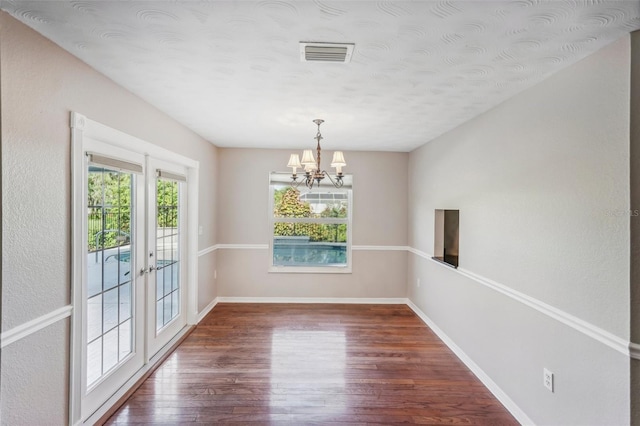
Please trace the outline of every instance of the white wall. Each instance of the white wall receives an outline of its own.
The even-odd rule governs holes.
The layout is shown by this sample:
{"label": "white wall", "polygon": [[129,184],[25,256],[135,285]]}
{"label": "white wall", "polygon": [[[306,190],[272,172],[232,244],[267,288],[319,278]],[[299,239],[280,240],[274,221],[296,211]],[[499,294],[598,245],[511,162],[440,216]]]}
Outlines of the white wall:
{"label": "white wall", "polygon": [[[411,153],[409,167],[409,245],[428,254],[433,250],[434,209],[460,209],[459,271],[414,254],[409,261],[409,297],[429,317],[537,424],[626,424],[630,421],[629,359],[619,342],[629,342],[629,243],[629,114],[630,44],[628,36]],[[603,335],[614,346],[608,346],[528,305],[524,301],[559,310],[566,319],[588,322],[587,328]],[[541,385],[544,366],[555,373],[556,389],[552,394]],[[516,298],[490,288],[493,282]]]}
{"label": "white wall", "polygon": [[[200,250],[216,244],[216,177],[217,149],[209,143],[6,14],[0,11],[2,150],[2,327],[3,334],[70,304],[70,226],[70,111],[76,111],[92,119],[147,141],[200,161],[200,185],[199,212],[203,233],[198,242]],[[0,398],[3,424],[64,424],[68,418],[69,320],[63,319],[2,349]],[[216,297],[211,273],[215,268],[216,252],[199,257],[199,307],[203,308]]]}
{"label": "white wall", "polygon": [[[269,243],[269,171],[284,171],[291,151],[277,150],[233,149],[219,149],[221,184],[219,194],[219,241],[223,244],[260,244],[266,246],[261,249],[225,249],[218,252],[218,280],[219,296],[230,297],[333,297],[396,298],[406,296],[406,251],[389,251],[353,250],[353,274],[302,274],[268,273],[269,251],[266,247]],[[346,152],[347,167],[344,172],[354,174],[353,207],[353,245],[385,246],[406,246],[407,238],[406,218],[407,214],[407,172],[408,153]],[[332,158],[326,153],[324,158]]]}

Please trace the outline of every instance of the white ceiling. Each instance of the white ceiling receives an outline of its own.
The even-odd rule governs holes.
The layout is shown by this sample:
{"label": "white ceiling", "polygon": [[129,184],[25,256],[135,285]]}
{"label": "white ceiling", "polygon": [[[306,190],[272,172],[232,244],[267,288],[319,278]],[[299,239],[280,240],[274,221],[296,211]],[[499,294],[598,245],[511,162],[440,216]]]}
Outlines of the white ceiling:
{"label": "white ceiling", "polygon": [[[313,148],[316,129],[312,119],[323,118],[324,149],[410,151],[492,107],[628,33],[640,28],[640,1],[605,0],[433,1],[303,1],[281,0],[246,1],[1,1],[2,9],[215,144],[224,147]],[[299,41],[343,42],[356,43],[351,64],[300,62]]]}

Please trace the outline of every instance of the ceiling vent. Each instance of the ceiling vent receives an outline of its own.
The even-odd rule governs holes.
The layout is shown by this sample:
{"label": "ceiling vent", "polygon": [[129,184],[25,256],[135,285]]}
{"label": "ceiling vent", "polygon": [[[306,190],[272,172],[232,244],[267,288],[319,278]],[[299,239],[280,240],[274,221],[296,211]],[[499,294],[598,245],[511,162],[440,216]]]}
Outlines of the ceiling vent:
{"label": "ceiling vent", "polygon": [[351,61],[354,45],[353,43],[333,43],[311,42],[300,42],[300,56],[302,62],[322,62],[347,63]]}

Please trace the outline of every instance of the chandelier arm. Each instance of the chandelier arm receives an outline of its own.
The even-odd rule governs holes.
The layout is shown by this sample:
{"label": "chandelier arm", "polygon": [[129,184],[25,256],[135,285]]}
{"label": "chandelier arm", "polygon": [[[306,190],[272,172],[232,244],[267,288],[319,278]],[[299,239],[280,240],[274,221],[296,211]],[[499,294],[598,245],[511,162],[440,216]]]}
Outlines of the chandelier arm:
{"label": "chandelier arm", "polygon": [[313,175],[310,174],[306,176],[305,185],[306,183],[307,188],[311,190],[312,189],[314,184],[314,180]]}
{"label": "chandelier arm", "polygon": [[290,187],[296,189],[304,182],[307,180],[306,176],[303,177],[303,179],[298,180],[298,176],[297,175],[291,177]]}
{"label": "chandelier arm", "polygon": [[336,188],[340,188],[344,185],[343,176],[338,175],[337,174],[335,182],[329,173],[325,171],[323,171],[324,176],[328,177],[331,182]]}

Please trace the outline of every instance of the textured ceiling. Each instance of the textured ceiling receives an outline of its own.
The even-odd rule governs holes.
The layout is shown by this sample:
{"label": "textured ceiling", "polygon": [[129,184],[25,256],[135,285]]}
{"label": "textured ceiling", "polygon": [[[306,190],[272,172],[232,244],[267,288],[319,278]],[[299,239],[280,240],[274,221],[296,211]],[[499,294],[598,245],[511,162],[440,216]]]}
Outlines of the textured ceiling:
{"label": "textured ceiling", "polygon": [[[555,1],[319,1],[1,1],[2,9],[215,144],[224,147],[312,148],[316,129],[311,120],[323,117],[323,147],[330,149],[409,151],[466,121],[628,33],[640,28],[640,2],[587,0]],[[345,42],[356,43],[352,61],[347,64],[300,62],[299,41]]]}

